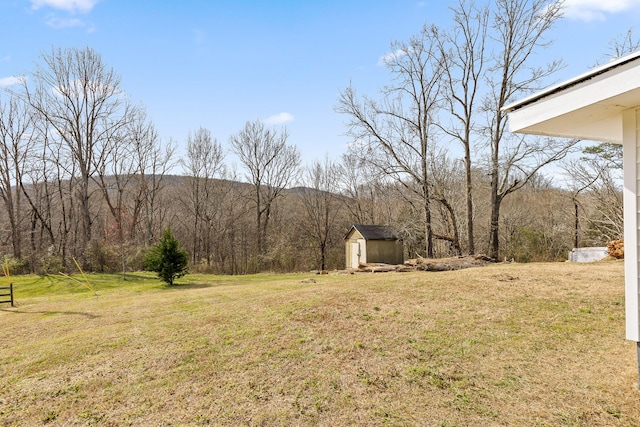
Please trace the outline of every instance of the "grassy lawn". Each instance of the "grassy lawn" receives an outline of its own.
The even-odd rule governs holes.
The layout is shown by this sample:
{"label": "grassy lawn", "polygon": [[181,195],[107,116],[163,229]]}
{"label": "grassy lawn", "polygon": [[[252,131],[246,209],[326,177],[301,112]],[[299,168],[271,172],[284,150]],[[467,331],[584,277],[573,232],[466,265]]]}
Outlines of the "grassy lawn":
{"label": "grassy lawn", "polygon": [[240,276],[187,275],[170,289],[145,272],[129,275],[127,282],[114,275],[90,275],[90,287],[65,277],[13,277],[18,307],[0,306],[3,345],[0,349],[0,426],[52,425],[141,426],[241,425],[259,426],[640,426],[640,393],[637,389],[636,345],[624,339],[624,291],[622,262],[586,264],[504,264],[451,272],[390,273],[316,276],[301,274]]}

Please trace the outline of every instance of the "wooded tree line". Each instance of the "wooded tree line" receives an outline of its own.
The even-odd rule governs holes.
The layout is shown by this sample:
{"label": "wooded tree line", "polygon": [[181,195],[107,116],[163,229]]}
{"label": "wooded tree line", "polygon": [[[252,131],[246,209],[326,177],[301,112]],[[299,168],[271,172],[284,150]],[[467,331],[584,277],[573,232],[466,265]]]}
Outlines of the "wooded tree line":
{"label": "wooded tree line", "polygon": [[[560,189],[541,174],[541,167],[560,161],[577,148],[577,142],[508,134],[503,106],[540,87],[561,64],[553,61],[543,68],[531,63],[531,56],[546,45],[544,36],[561,15],[561,3],[539,0],[496,0],[491,5],[462,0],[452,10],[452,26],[445,28],[428,25],[408,41],[395,43],[384,61],[390,73],[390,82],[377,96],[359,95],[353,85],[342,91],[335,110],[344,115],[353,142],[339,159],[325,158],[303,166],[298,148],[289,144],[287,128],[268,128],[260,120],[249,121],[223,145],[205,128],[196,129],[186,138],[183,158],[176,156],[177,141],[162,141],[143,107],[132,102],[120,86],[120,78],[93,49],[53,49],[44,55],[30,76],[0,95],[0,195],[5,208],[0,218],[0,254],[10,257],[15,269],[32,272],[55,272],[74,267],[73,258],[92,271],[120,271],[140,269],[145,253],[169,226],[190,256],[190,270],[237,274],[271,270],[282,271],[343,268],[345,262],[343,238],[351,224],[389,224],[396,228],[404,239],[407,256],[430,257],[482,253],[525,261],[563,259],[571,246],[600,245],[622,235],[621,193],[618,183],[620,151],[605,145],[590,147],[579,161],[565,162],[562,167],[571,175],[569,188]],[[230,168],[225,154],[232,151],[240,162],[239,169]],[[638,46],[631,43],[615,46],[625,51]]]}

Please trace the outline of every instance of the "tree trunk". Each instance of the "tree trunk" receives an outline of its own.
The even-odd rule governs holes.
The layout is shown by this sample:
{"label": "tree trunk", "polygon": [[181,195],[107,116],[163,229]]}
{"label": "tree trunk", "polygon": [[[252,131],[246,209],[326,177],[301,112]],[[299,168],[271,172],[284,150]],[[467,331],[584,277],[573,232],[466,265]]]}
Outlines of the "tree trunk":
{"label": "tree trunk", "polygon": [[427,258],[434,258],[433,241],[433,236],[431,212],[430,201],[429,196],[429,192],[425,184],[424,188],[425,194],[424,204],[425,222],[426,255]]}
{"label": "tree trunk", "polygon": [[325,270],[326,266],[325,264],[326,262],[326,246],[327,245],[323,244],[321,246],[321,261],[320,270],[321,272]]}
{"label": "tree trunk", "polygon": [[472,195],[473,191],[471,169],[471,154],[468,142],[465,146],[465,162],[466,184],[466,193],[467,215],[467,239],[468,253],[472,255],[475,254],[474,231],[473,222],[474,224],[473,205],[473,199]]}
{"label": "tree trunk", "polygon": [[[494,259],[499,259],[499,225],[500,207],[502,198],[497,193],[497,174],[494,182],[492,182],[491,207],[490,225],[489,246],[488,256]],[[492,189],[495,184],[496,188]],[[494,181],[493,177],[491,181]]]}
{"label": "tree trunk", "polygon": [[574,197],[574,208],[575,212],[574,225],[574,248],[578,248],[579,246],[579,208],[577,200]]}
{"label": "tree trunk", "polygon": [[451,220],[451,226],[453,237],[447,238],[445,239],[450,241],[457,256],[462,256],[462,250],[460,240],[458,225],[454,209],[448,201],[444,198],[438,200],[445,208]]}

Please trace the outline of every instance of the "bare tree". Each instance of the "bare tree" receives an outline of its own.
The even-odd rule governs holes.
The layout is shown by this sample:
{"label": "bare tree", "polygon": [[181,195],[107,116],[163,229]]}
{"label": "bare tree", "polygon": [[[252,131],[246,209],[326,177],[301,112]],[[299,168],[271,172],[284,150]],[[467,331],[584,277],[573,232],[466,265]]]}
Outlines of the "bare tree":
{"label": "bare tree", "polygon": [[633,28],[629,28],[624,34],[620,34],[609,42],[609,51],[604,56],[603,61],[607,62],[637,51],[640,50],[640,40],[636,36]]}
{"label": "bare tree", "polygon": [[32,124],[29,112],[17,97],[6,93],[6,100],[0,99],[0,196],[5,206],[9,221],[13,252],[13,256],[19,259],[22,255],[22,238],[21,233],[22,225],[22,197],[21,184],[27,158],[31,153],[33,142],[30,130]]}
{"label": "bare tree", "polygon": [[565,165],[565,170],[573,177],[574,181],[571,187],[571,198],[574,208],[574,231],[573,248],[580,248],[580,207],[579,198],[582,192],[586,190],[590,187],[600,178],[599,173],[591,175],[581,163],[573,163]]}
{"label": "bare tree", "polygon": [[54,174],[54,164],[51,160],[45,131],[37,126],[38,120],[33,120],[32,139],[33,144],[25,154],[25,162],[23,170],[17,169],[22,174],[19,178],[20,189],[30,208],[30,226],[29,237],[32,255],[32,267],[36,267],[36,253],[40,252],[44,247],[57,244],[54,232],[53,217],[54,213],[53,202],[54,185],[52,185],[52,178]]}
{"label": "bare tree", "polygon": [[[76,207],[77,203],[75,187],[76,167],[74,163],[70,161],[63,146],[50,138],[51,130],[47,122],[37,117],[34,120],[37,144],[34,150],[35,155],[29,159],[21,185],[23,194],[28,201],[35,219],[39,220],[41,228],[48,234],[50,246],[47,250],[47,254],[58,259],[62,268],[66,267],[70,246],[73,242],[74,230],[78,225]],[[33,242],[35,225],[32,225],[32,245],[35,249]]]}
{"label": "bare tree", "polygon": [[341,92],[336,110],[348,116],[348,133],[356,142],[367,145],[367,157],[377,168],[403,185],[409,190],[417,191],[421,199],[426,253],[428,257],[433,257],[433,235],[431,214],[428,157],[429,146],[433,143],[434,120],[439,109],[442,71],[442,60],[433,40],[434,28],[425,25],[420,34],[411,38],[408,42],[394,42],[391,47],[392,53],[386,56],[384,61],[392,76],[393,83],[383,89],[381,102],[366,96],[359,98],[354,88],[349,87]]}
{"label": "bare tree", "polygon": [[489,9],[488,5],[477,7],[473,1],[459,0],[457,6],[453,9],[453,27],[450,33],[441,32],[434,37],[439,46],[443,62],[445,94],[444,98],[451,121],[442,123],[441,129],[462,145],[464,152],[467,228],[467,251],[471,254],[475,253],[474,229],[474,217],[472,159],[473,141],[476,115],[481,94],[482,79],[486,63],[488,59],[485,50],[487,39]]}
{"label": "bare tree", "polygon": [[351,145],[346,153],[342,154],[339,166],[338,164],[340,188],[341,192],[345,197],[343,199],[346,207],[357,224],[375,224],[377,218],[376,214],[377,178],[378,171],[372,166],[358,150],[357,146]]}
{"label": "bare tree", "polygon": [[283,190],[293,181],[297,174],[300,162],[300,155],[296,147],[287,145],[288,134],[285,128],[279,134],[276,130],[266,129],[260,119],[252,122],[247,122],[242,130],[229,138],[233,152],[237,155],[244,167],[246,173],[245,177],[253,185],[253,193],[251,199],[255,210],[256,240],[256,248],[259,254],[264,255],[266,251],[266,237],[272,208],[275,200],[281,195]]}
{"label": "bare tree", "polygon": [[105,159],[110,143],[130,119],[130,107],[121,89],[119,76],[103,62],[100,55],[90,48],[74,49],[53,49],[48,53],[42,55],[42,63],[38,64],[33,76],[33,88],[24,80],[24,98],[28,103],[50,127],[49,140],[56,139],[67,152],[79,179],[78,196],[80,207],[82,230],[81,242],[83,246],[92,239],[92,227],[93,219],[91,208],[90,182]]}
{"label": "bare tree", "polygon": [[336,232],[335,221],[344,205],[338,193],[339,175],[338,165],[326,157],[323,162],[315,161],[306,169],[303,180],[304,187],[300,189],[300,196],[304,209],[301,224],[304,233],[312,238],[312,241],[318,252],[318,267],[321,271],[326,269],[327,250],[335,242]]}
{"label": "bare tree", "polygon": [[217,215],[220,211],[220,206],[223,201],[219,199],[222,187],[221,183],[215,181],[225,177],[224,153],[221,144],[211,136],[211,132],[204,128],[199,128],[194,134],[190,133],[187,139],[187,156],[182,162],[189,176],[189,192],[185,196],[185,204],[190,208],[193,235],[191,243],[191,250],[192,262],[196,263],[205,256],[208,266],[211,261],[211,251],[212,229]]}
{"label": "bare tree", "polygon": [[164,226],[163,222],[167,214],[168,207],[162,204],[162,194],[165,187],[167,176],[174,166],[175,143],[171,140],[162,144],[154,127],[141,127],[134,140],[135,144],[136,174],[136,190],[131,202],[133,215],[131,223],[132,227],[131,236],[135,234],[134,227],[141,226],[142,240],[147,246],[155,242],[162,232]]}
{"label": "bare tree", "polygon": [[[140,108],[130,109],[130,114],[128,122],[109,138],[102,161],[96,168],[96,175],[92,177],[102,191],[103,198],[113,221],[115,227],[104,227],[116,235],[104,237],[114,237],[120,247],[120,251],[123,279],[126,279],[127,245],[132,242],[136,223],[139,217],[140,204],[136,196],[136,184],[139,177],[139,159],[137,155],[142,140],[154,134],[153,126],[148,119],[145,111]],[[157,141],[151,140],[152,145]]]}
{"label": "bare tree", "polygon": [[[563,166],[570,179],[572,191],[571,195],[574,206],[574,247],[579,247],[580,219],[583,215],[587,226],[586,233],[595,240],[597,245],[605,241],[613,240],[623,237],[623,212],[621,182],[622,162],[622,146],[604,143],[584,148],[582,157],[565,162]],[[580,215],[580,206],[585,214]]]}
{"label": "bare tree", "polygon": [[459,170],[456,166],[456,162],[451,160],[445,150],[431,153],[430,159],[432,174],[432,199],[437,202],[442,211],[441,215],[442,219],[442,231],[434,233],[434,237],[443,241],[448,242],[454,255],[462,256],[462,248],[459,230],[458,217],[453,201],[454,197],[453,192],[461,186],[459,181],[461,174]]}
{"label": "bare tree", "polygon": [[491,181],[491,207],[488,256],[499,258],[499,240],[500,206],[505,197],[523,187],[543,166],[563,158],[576,142],[545,138],[532,138],[508,134],[506,130],[507,114],[502,108],[515,98],[535,89],[549,76],[563,65],[557,60],[542,66],[533,66],[531,59],[536,49],[546,46],[545,36],[562,13],[562,3],[554,0],[496,0],[490,36],[495,44],[493,53],[485,76],[488,92],[484,99],[483,109],[486,114],[486,132],[490,149],[489,170]]}

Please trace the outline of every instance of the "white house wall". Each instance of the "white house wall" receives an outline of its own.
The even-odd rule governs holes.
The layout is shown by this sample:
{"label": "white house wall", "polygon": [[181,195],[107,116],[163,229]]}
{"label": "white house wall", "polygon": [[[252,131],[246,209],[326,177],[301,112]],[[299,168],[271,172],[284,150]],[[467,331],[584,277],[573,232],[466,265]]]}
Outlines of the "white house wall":
{"label": "white house wall", "polygon": [[640,109],[632,109],[623,111],[623,142],[624,186],[623,194],[624,204],[624,234],[625,248],[625,298],[626,320],[626,339],[633,341],[640,342],[640,325],[639,266],[640,262],[638,246],[640,239],[640,230],[637,226],[640,222],[640,196],[638,192],[640,185]]}

